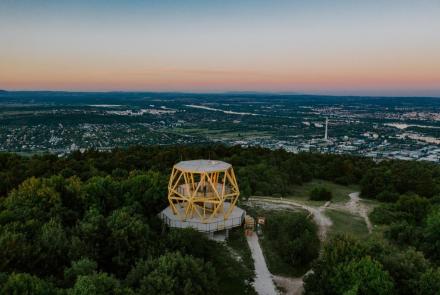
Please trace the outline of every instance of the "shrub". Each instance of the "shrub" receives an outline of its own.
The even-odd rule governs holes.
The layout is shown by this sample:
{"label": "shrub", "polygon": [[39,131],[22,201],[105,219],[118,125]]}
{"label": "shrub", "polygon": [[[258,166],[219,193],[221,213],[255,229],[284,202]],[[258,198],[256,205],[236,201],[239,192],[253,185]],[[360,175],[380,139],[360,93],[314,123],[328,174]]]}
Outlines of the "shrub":
{"label": "shrub", "polygon": [[331,191],[324,187],[316,187],[310,191],[310,200],[319,201],[329,201],[332,199],[333,195]]}
{"label": "shrub", "polygon": [[267,238],[273,246],[274,250],[282,257],[286,263],[292,266],[297,267],[307,266],[312,261],[318,257],[320,242],[319,242],[317,226],[308,218],[306,214],[300,213],[296,214],[288,213],[280,213],[271,217],[270,221],[265,228],[266,232],[265,238]]}

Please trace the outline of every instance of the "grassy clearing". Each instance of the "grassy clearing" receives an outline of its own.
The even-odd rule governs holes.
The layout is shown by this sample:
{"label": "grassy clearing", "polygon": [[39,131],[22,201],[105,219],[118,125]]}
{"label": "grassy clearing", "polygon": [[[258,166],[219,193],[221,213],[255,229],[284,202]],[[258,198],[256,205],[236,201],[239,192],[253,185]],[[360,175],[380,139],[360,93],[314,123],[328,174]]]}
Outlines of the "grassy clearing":
{"label": "grassy clearing", "polygon": [[359,216],[343,211],[328,209],[324,213],[332,220],[333,224],[330,228],[329,234],[332,235],[340,233],[344,234],[348,234],[360,238],[365,238],[369,235],[367,227],[363,218]]}
{"label": "grassy clearing", "polygon": [[363,203],[366,205],[373,207],[378,206],[382,204],[383,204],[383,203],[377,200],[371,199],[366,199],[362,198],[361,201]]}
{"label": "grassy clearing", "polygon": [[269,138],[272,134],[272,133],[265,131],[244,131],[242,132],[228,132],[220,133],[219,135],[224,138],[236,139],[251,138]]}
{"label": "grassy clearing", "polygon": [[210,138],[235,139],[257,138],[261,138],[270,137],[272,133],[265,131],[249,130],[237,131],[233,131],[221,129],[203,128],[185,128],[178,127],[174,128],[166,128],[162,130],[164,131],[180,135],[184,134],[189,135],[200,136],[204,136]]}
{"label": "grassy clearing", "polygon": [[313,201],[309,200],[310,191],[316,187],[324,187],[331,191],[333,195],[332,202],[337,203],[346,203],[349,199],[348,193],[356,192],[360,190],[359,186],[355,185],[350,185],[346,186],[337,184],[329,181],[315,179],[311,181],[298,186],[293,186],[293,194],[289,198],[297,201],[311,205],[318,206],[325,204],[325,201]]}
{"label": "grassy clearing", "polygon": [[293,207],[284,209],[285,208],[275,209],[270,208],[273,206],[273,208],[277,206],[278,205],[273,205],[269,204],[266,206],[270,206],[268,208],[264,208],[257,206],[259,205],[249,206],[245,204],[240,204],[239,206],[245,210],[246,210],[247,214],[255,218],[256,218],[260,216],[264,217],[268,219],[275,214],[279,214],[281,212],[288,212],[292,213],[303,212],[308,212],[307,210],[300,208]]}
{"label": "grassy clearing", "polygon": [[218,134],[224,132],[226,132],[226,130],[218,129],[198,128],[184,128],[177,127],[173,128],[166,128],[161,130],[168,132],[183,135],[181,134],[196,135],[207,135]]}

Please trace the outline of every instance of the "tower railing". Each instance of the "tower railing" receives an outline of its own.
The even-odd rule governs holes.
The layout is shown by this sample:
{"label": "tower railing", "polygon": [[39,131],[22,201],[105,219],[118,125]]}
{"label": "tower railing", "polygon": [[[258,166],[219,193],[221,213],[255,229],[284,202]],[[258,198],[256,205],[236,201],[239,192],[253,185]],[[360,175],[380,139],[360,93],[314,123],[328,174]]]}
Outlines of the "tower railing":
{"label": "tower railing", "polygon": [[172,219],[162,212],[158,214],[162,221],[170,227],[177,228],[193,228],[201,232],[215,232],[223,230],[228,229],[242,225],[244,221],[246,214],[244,210],[241,215],[237,217],[231,217],[226,220],[220,220],[216,222],[204,223],[199,221],[189,220],[184,221]]}

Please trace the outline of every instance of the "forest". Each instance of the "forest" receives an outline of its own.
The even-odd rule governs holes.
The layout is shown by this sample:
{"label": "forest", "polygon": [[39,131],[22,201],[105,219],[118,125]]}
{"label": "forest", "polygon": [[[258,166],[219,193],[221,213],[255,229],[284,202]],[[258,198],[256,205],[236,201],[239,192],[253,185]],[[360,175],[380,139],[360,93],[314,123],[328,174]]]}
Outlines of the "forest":
{"label": "forest", "polygon": [[[358,184],[361,189],[361,197],[381,202],[370,216],[375,225],[384,227],[383,235],[373,235],[365,241],[346,235],[338,235],[323,244],[321,254],[317,255],[318,240],[308,233],[295,238],[295,234],[284,235],[296,240],[289,246],[292,252],[282,246],[290,240],[280,240],[276,246],[281,253],[285,252],[286,263],[312,263],[313,272],[305,277],[305,294],[440,294],[440,166],[424,162],[387,160],[376,162],[368,158],[354,156],[307,153],[294,154],[281,150],[218,145],[191,146],[137,146],[105,152],[90,150],[83,153],[76,152],[64,157],[46,154],[27,157],[9,153],[0,153],[0,294],[252,294],[252,267],[235,259],[226,246],[208,239],[203,235],[192,230],[175,230],[164,227],[156,214],[166,206],[167,182],[173,164],[181,160],[206,158],[223,160],[234,165],[241,191],[241,202],[250,196],[289,196],[293,186],[315,179],[327,180],[340,184]],[[284,216],[285,220],[306,233],[314,231],[313,225],[302,226],[301,217]],[[290,230],[281,217],[271,223],[272,233],[277,240],[277,232]],[[294,249],[310,249],[310,244],[316,251],[305,256]]]}

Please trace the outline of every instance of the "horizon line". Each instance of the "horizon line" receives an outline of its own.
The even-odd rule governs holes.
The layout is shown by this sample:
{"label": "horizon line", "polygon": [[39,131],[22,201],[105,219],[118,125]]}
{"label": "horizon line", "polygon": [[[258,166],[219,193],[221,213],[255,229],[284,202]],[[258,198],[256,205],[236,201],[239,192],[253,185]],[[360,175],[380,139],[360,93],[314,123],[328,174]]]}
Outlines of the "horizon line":
{"label": "horizon line", "polygon": [[3,92],[31,92],[76,93],[141,93],[174,94],[193,94],[200,95],[204,94],[219,95],[268,95],[291,96],[316,96],[339,97],[359,97],[382,98],[435,98],[440,99],[440,95],[436,96],[424,95],[401,95],[379,94],[372,95],[364,94],[338,94],[316,93],[289,91],[254,91],[250,90],[236,91],[232,90],[220,91],[181,91],[177,90],[173,91],[172,90],[168,91],[136,90],[60,90],[38,89],[10,89],[0,88],[0,93]]}

